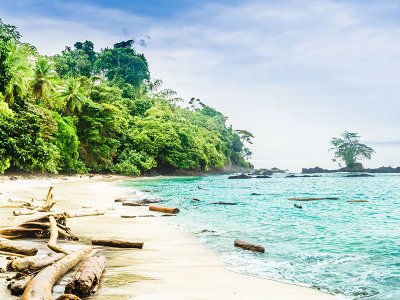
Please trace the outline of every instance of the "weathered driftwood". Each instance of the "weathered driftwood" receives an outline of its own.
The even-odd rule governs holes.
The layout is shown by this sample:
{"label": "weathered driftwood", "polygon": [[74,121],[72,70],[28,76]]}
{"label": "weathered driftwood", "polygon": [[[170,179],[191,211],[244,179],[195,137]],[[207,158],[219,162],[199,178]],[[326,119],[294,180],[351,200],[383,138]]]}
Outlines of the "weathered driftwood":
{"label": "weathered driftwood", "polygon": [[80,217],[91,216],[104,215],[105,213],[104,211],[98,210],[74,210],[70,211],[66,211],[65,214],[68,218]]}
{"label": "weathered driftwood", "polygon": [[234,242],[234,246],[237,247],[239,247],[243,249],[251,251],[264,253],[265,252],[265,248],[264,247],[260,245],[257,245],[247,242],[248,241],[236,240]]}
{"label": "weathered driftwood", "polygon": [[5,251],[0,251],[0,255],[8,256],[6,257],[9,259],[15,257],[26,257],[26,255],[14,253]]}
{"label": "weathered driftwood", "polygon": [[155,215],[121,215],[121,218],[129,218],[144,217],[155,217]]}
{"label": "weathered driftwood", "polygon": [[33,279],[34,275],[32,274],[21,277],[12,279],[7,286],[8,289],[10,289],[11,294],[17,296],[22,295],[25,289],[29,282]]}
{"label": "weathered driftwood", "polygon": [[310,201],[327,200],[337,200],[340,198],[334,197],[321,197],[319,198],[290,198],[287,200],[296,201]]}
{"label": "weathered driftwood", "polygon": [[45,204],[44,202],[43,206],[37,208],[38,211],[48,212],[55,204],[55,202],[53,200],[53,196],[52,191],[54,187],[51,186],[48,191],[45,201]]}
{"label": "weathered driftwood", "polygon": [[180,212],[181,211],[177,208],[164,207],[156,206],[149,206],[149,210],[152,211],[165,212],[163,213],[175,214]]}
{"label": "weathered driftwood", "polygon": [[99,240],[92,240],[92,245],[96,245],[113,247],[120,248],[137,248],[142,249],[144,244],[143,242],[133,242],[117,240],[111,240],[101,239]]}
{"label": "weathered driftwood", "polygon": [[14,237],[12,236],[19,237],[36,237],[39,235],[43,234],[43,229],[41,228],[33,228],[13,227],[7,227],[5,228],[1,228],[0,231],[0,235],[5,236]]}
{"label": "weathered driftwood", "polygon": [[60,253],[69,254],[70,252],[64,249],[57,244],[58,234],[59,227],[58,229],[57,224],[57,223],[54,217],[55,216],[49,216],[50,226],[50,237],[49,241],[47,245],[49,248],[57,253]]}
{"label": "weathered driftwood", "polygon": [[21,209],[19,210],[14,210],[13,213],[14,216],[29,215],[35,214],[36,212],[35,210],[27,209]]}
{"label": "weathered driftwood", "polygon": [[77,296],[72,294],[64,294],[56,298],[56,300],[80,300],[82,299]]}
{"label": "weathered driftwood", "polygon": [[26,255],[36,255],[38,251],[38,249],[34,247],[30,247],[23,244],[19,242],[14,241],[0,240],[0,250],[3,251],[9,252]]}
{"label": "weathered driftwood", "polygon": [[78,263],[86,256],[91,252],[92,248],[86,246],[81,249],[77,251],[72,252],[53,264],[47,267],[38,273],[29,283],[25,290],[21,299],[24,300],[53,300],[52,293],[52,289],[55,283],[67,272],[71,269]]}
{"label": "weathered driftwood", "polygon": [[122,202],[122,206],[148,206],[148,204],[146,204],[138,202]]}
{"label": "weathered driftwood", "polygon": [[360,202],[370,202],[367,200],[360,200],[356,199],[354,200],[348,200],[345,202],[353,202],[357,203]]}
{"label": "weathered driftwood", "polygon": [[52,253],[48,255],[32,256],[20,258],[15,259],[9,262],[7,266],[8,270],[19,272],[26,271],[24,272],[31,271],[36,271],[48,266],[59,260],[65,256],[64,254],[60,253]]}
{"label": "weathered driftwood", "polygon": [[81,296],[88,296],[91,294],[96,292],[99,286],[100,280],[106,264],[106,258],[102,255],[97,255],[88,257],[83,260],[80,266],[70,282],[66,285],[64,293],[69,294],[73,294]]}

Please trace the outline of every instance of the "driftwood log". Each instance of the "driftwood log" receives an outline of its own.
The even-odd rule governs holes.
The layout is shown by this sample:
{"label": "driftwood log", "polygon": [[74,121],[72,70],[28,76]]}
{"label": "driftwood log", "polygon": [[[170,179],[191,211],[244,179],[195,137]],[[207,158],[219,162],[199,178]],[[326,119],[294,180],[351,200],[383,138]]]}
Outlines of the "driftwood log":
{"label": "driftwood log", "polygon": [[34,274],[29,274],[31,275],[26,275],[22,277],[15,276],[17,277],[17,278],[12,279],[7,286],[8,289],[10,289],[11,294],[17,296],[22,295],[26,287],[30,281],[34,278]]}
{"label": "driftwood log", "polygon": [[38,249],[34,247],[29,247],[19,242],[4,240],[0,240],[0,250],[2,251],[20,254],[27,255],[29,256],[36,255],[38,251]]}
{"label": "driftwood log", "polygon": [[245,241],[240,240],[236,240],[235,239],[234,244],[235,247],[239,247],[243,249],[251,251],[256,252],[264,253],[265,252],[265,248],[264,247],[260,245],[256,245]]}
{"label": "driftwood log", "polygon": [[91,216],[104,215],[105,213],[104,211],[98,210],[73,210],[71,211],[66,211],[65,213],[66,217],[70,218],[79,217]]}
{"label": "driftwood log", "polygon": [[92,245],[96,245],[113,247],[120,248],[137,248],[142,249],[144,244],[143,242],[133,242],[117,240],[111,240],[101,239],[99,240],[92,240]]}
{"label": "driftwood log", "polygon": [[56,298],[56,300],[80,300],[82,299],[77,296],[72,294],[64,294]]}
{"label": "driftwood log", "polygon": [[8,263],[7,268],[9,270],[19,272],[26,271],[24,272],[36,271],[48,266],[59,260],[64,257],[64,254],[58,253],[53,253],[48,255],[32,256],[20,258],[16,258]]}
{"label": "driftwood log", "polygon": [[121,218],[129,218],[144,217],[155,217],[155,215],[121,215]]}
{"label": "driftwood log", "polygon": [[91,294],[96,292],[98,288],[100,283],[100,279],[105,268],[106,262],[106,258],[102,255],[96,255],[84,259],[79,268],[75,274],[72,279],[66,286],[64,292],[67,294],[72,294],[80,296],[88,296]]}
{"label": "driftwood log", "polygon": [[36,212],[35,210],[27,209],[21,209],[19,210],[14,210],[13,213],[14,216],[29,215],[35,214]]}
{"label": "driftwood log", "polygon": [[181,211],[177,208],[162,207],[158,206],[149,206],[149,210],[151,211],[155,211],[167,213],[172,214],[176,214],[180,212]]}
{"label": "driftwood log", "polygon": [[321,197],[319,198],[290,198],[287,200],[296,201],[310,201],[327,200],[337,200],[340,198],[336,197]]}
{"label": "driftwood log", "polygon": [[57,253],[60,253],[69,254],[70,252],[64,249],[57,244],[58,234],[58,230],[57,223],[54,217],[55,216],[49,216],[50,226],[50,237],[49,241],[47,245],[50,249]]}
{"label": "driftwood log", "polygon": [[72,252],[53,264],[47,267],[41,271],[30,281],[23,294],[21,300],[53,300],[52,293],[52,289],[55,283],[67,272],[71,269],[93,250],[91,247],[85,247],[77,251]]}

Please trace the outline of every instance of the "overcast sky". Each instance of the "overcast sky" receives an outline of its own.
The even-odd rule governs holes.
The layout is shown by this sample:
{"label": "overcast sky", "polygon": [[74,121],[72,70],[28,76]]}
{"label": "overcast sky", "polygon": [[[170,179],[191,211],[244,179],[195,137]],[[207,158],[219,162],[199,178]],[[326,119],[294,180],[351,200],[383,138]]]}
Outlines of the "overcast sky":
{"label": "overcast sky", "polygon": [[375,167],[385,165],[400,166],[400,1],[373,0],[345,1],[324,0],[218,1],[173,0],[121,1],[1,0],[0,15],[4,22],[18,26],[24,41],[32,43],[42,54],[54,54],[77,41],[92,40],[98,50],[123,40],[133,38],[138,52],[144,53],[148,60],[152,77],[162,79],[166,87],[173,89],[184,99],[196,97],[220,110],[229,117],[228,122],[238,129],[247,129],[256,136],[253,149],[253,163],[258,167],[279,167],[297,170],[305,166],[334,167],[329,150],[329,140],[344,130],[359,132],[364,142],[376,149],[376,154],[365,165]]}

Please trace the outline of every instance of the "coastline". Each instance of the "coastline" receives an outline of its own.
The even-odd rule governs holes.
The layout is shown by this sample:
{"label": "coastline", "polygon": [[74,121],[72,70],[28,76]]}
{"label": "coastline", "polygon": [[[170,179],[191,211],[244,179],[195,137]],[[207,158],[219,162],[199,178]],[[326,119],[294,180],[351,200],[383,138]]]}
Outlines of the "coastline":
{"label": "coastline", "polygon": [[[125,239],[135,241],[144,241],[145,245],[143,250],[127,250],[97,247],[107,258],[107,266],[99,293],[90,299],[207,299],[336,299],[339,298],[313,289],[250,276],[229,271],[215,252],[201,245],[194,235],[182,231],[159,218],[142,218],[126,219],[120,218],[121,212],[132,214],[148,214],[148,207],[123,207],[113,200],[119,197],[131,197],[126,188],[117,186],[118,181],[140,179],[118,176],[96,176],[92,178],[85,176],[58,176],[50,178],[20,179],[13,181],[3,175],[0,179],[0,200],[3,205],[8,198],[19,199],[43,198],[49,186],[54,186],[54,193],[57,203],[54,209],[65,210],[86,207],[93,207],[106,210],[106,215],[100,216],[68,219],[68,225],[77,236],[81,237],[81,242],[89,242],[91,238],[104,238]],[[0,208],[0,226],[13,224],[18,217],[11,216],[12,208]],[[0,299],[15,299],[6,288],[5,276],[1,276]],[[55,287],[55,294],[59,293],[64,283],[62,282]]]}

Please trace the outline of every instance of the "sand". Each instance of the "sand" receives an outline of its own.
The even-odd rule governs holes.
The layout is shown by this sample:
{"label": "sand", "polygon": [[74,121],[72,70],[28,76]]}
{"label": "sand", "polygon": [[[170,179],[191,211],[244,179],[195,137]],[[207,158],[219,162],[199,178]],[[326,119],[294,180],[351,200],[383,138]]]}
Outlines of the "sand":
{"label": "sand", "polygon": [[[90,243],[91,238],[110,238],[144,242],[144,248],[131,250],[102,247],[93,247],[107,257],[107,266],[99,293],[90,297],[90,299],[138,299],[142,300],[159,299],[189,300],[234,299],[337,299],[340,298],[310,288],[287,284],[228,271],[216,252],[205,247],[191,234],[181,231],[175,226],[168,224],[166,218],[160,217],[161,213],[149,212],[147,207],[124,207],[113,201],[119,197],[134,197],[127,194],[127,189],[118,186],[118,182],[127,178],[112,176],[96,176],[92,178],[85,176],[61,177],[49,178],[20,179],[12,181],[7,177],[0,177],[0,204],[5,204],[8,199],[18,200],[43,199],[49,186],[54,186],[54,193],[57,203],[55,207],[57,211],[87,207],[106,210],[106,215],[68,219],[67,225],[81,238],[81,242]],[[12,217],[12,208],[4,208],[0,209],[0,226],[9,225],[20,221],[22,217]],[[7,274],[1,274],[0,279],[0,299],[15,299],[6,288],[5,278]],[[131,215],[152,214],[158,217],[123,219],[120,214]],[[65,283],[65,279],[54,288],[54,296],[61,294]]]}

